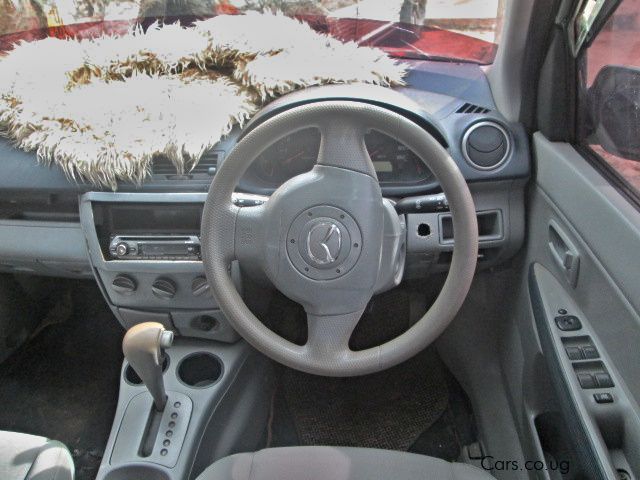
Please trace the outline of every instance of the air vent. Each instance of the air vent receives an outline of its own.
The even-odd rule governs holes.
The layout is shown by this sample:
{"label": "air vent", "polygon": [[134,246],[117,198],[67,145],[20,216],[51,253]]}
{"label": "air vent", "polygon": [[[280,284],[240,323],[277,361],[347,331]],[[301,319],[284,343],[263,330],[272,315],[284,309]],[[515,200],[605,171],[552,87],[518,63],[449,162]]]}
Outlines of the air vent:
{"label": "air vent", "polygon": [[177,169],[173,164],[167,157],[163,156],[155,156],[153,160],[152,171],[153,175],[173,175],[177,174]]}
{"label": "air vent", "polygon": [[211,175],[215,174],[217,167],[219,158],[221,152],[217,151],[207,151],[202,157],[198,163],[191,172],[193,174],[207,174]]}
{"label": "air vent", "polygon": [[456,111],[456,113],[461,114],[482,114],[487,113],[491,110],[474,104],[469,103],[465,103],[460,107]]}
{"label": "air vent", "polygon": [[510,137],[506,130],[496,122],[490,121],[483,121],[474,124],[467,129],[463,137],[462,144],[462,148],[465,159],[476,168],[482,170],[491,170],[496,168],[503,164],[508,158],[510,151]]}
{"label": "air vent", "polygon": [[[185,172],[185,174],[198,177],[207,176],[212,176],[215,174],[220,156],[222,152],[212,150],[205,153],[195,167],[191,171]],[[161,155],[155,157],[152,166],[152,174],[166,176],[177,175],[178,173],[176,168],[168,157]]]}

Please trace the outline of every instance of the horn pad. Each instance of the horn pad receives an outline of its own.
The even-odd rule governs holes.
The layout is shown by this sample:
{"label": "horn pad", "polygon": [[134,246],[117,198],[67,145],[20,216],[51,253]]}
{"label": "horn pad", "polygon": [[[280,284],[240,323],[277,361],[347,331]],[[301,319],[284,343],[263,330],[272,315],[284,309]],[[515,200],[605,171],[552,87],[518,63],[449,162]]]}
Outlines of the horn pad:
{"label": "horn pad", "polygon": [[362,237],[360,229],[354,219],[346,212],[338,208],[330,206],[317,206],[305,210],[298,215],[291,224],[286,238],[287,244],[287,253],[291,262],[299,272],[309,278],[316,280],[330,280],[338,278],[349,272],[357,262],[362,248]]}

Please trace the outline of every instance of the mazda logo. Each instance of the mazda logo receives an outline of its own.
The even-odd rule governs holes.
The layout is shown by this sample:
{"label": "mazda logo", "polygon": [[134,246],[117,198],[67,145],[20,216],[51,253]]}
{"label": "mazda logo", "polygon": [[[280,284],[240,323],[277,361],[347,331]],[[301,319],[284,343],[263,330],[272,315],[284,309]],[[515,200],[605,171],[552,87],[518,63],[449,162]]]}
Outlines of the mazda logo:
{"label": "mazda logo", "polygon": [[306,242],[307,253],[310,259],[318,265],[327,265],[336,261],[340,252],[342,244],[342,234],[340,228],[335,224],[331,222],[320,222],[312,227],[308,232]]}

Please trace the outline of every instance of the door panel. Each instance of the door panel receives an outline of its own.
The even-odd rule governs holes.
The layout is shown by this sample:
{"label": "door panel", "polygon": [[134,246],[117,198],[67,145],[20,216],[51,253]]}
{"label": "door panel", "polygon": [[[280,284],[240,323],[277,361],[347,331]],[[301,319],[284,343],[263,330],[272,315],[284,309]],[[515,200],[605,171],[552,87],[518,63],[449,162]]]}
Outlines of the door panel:
{"label": "door panel", "polygon": [[575,290],[566,282],[562,282],[593,323],[594,328],[620,369],[636,400],[640,401],[640,293],[640,213],[568,144],[548,142],[540,133],[534,136],[534,149],[537,167],[536,180],[530,206],[530,260],[540,262],[560,279],[565,275],[547,251],[549,223],[556,222],[576,244],[581,259]]}
{"label": "door panel", "polygon": [[[555,388],[547,396],[553,400],[545,402],[525,401],[523,417],[538,425],[537,420],[551,414],[559,414],[579,457],[573,473],[579,472],[579,478],[617,478],[616,470],[624,470],[631,479],[640,477],[640,329],[640,213],[619,193],[569,144],[550,142],[538,132],[534,137],[534,153],[537,170],[529,195],[528,242],[525,267],[529,272],[523,280],[521,312],[530,312],[519,319],[520,341],[526,345],[523,351],[535,352],[523,361],[533,365],[541,354],[548,368],[538,376],[522,376],[523,389],[534,388],[548,377]],[[552,454],[544,444],[544,433],[532,426],[528,431],[545,455]],[[571,314],[580,320],[580,328],[563,318]],[[608,401],[612,403],[598,403],[597,398]]]}

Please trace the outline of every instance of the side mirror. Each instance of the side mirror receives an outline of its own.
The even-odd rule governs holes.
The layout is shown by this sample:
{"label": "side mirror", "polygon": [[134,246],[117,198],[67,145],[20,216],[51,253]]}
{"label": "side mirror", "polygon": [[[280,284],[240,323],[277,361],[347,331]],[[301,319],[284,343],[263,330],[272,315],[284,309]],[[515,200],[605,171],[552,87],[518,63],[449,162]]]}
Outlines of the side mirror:
{"label": "side mirror", "polygon": [[626,159],[640,161],[640,68],[620,66],[606,66],[601,69],[587,93],[588,97],[590,124],[587,139],[591,144],[599,144],[607,152]]}

